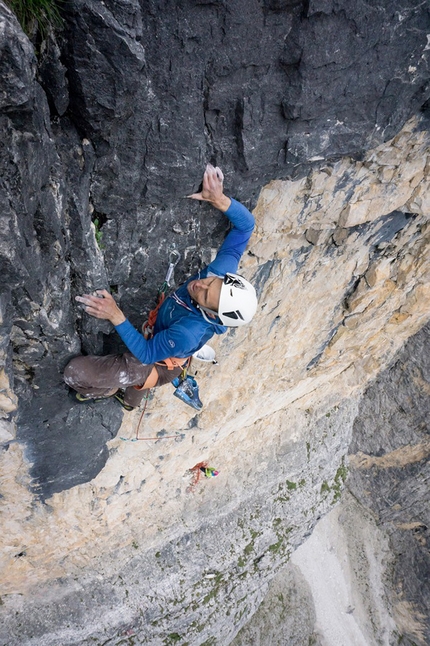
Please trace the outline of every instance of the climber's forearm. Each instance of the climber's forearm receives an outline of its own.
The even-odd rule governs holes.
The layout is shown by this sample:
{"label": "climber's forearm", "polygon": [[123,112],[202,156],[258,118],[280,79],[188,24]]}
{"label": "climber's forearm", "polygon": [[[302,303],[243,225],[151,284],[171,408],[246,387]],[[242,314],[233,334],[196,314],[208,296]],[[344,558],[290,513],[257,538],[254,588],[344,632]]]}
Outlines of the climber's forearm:
{"label": "climber's forearm", "polygon": [[225,195],[223,193],[222,195],[213,200],[209,200],[212,205],[213,206],[224,213],[230,208],[231,204],[231,199]]}

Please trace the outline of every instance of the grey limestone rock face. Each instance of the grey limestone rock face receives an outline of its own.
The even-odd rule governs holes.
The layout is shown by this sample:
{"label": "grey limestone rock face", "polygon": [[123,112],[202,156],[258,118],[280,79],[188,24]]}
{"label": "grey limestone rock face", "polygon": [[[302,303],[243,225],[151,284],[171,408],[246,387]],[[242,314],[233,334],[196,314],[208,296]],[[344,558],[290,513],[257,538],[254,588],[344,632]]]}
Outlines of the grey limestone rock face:
{"label": "grey limestone rock face", "polygon": [[394,135],[409,116],[418,111],[428,97],[427,34],[429,26],[428,8],[423,5],[420,9],[403,0],[370,6],[366,3],[245,2],[118,2],[95,3],[84,0],[68,3],[69,16],[64,59],[70,75],[71,113],[81,129],[95,144],[98,170],[94,178],[93,194],[99,210],[111,218],[144,202],[165,207],[188,193],[191,185],[200,182],[200,169],[206,160],[215,161],[231,174],[235,195],[252,203],[261,185],[272,179],[301,173],[313,158],[325,159],[357,154]]}
{"label": "grey limestone rock face", "polygon": [[403,636],[403,644],[426,643],[430,640],[429,537],[430,523],[428,497],[429,473],[430,365],[429,361],[430,327],[426,326],[410,340],[392,367],[380,376],[364,397],[355,423],[350,451],[353,466],[348,485],[353,495],[374,514],[381,529],[387,533],[394,561],[387,570],[385,583],[395,619]]}
{"label": "grey limestone rock face", "polygon": [[[285,566],[291,554],[340,497],[359,389],[410,328],[429,319],[415,301],[426,292],[425,256],[428,233],[426,134],[428,127],[430,10],[405,0],[378,3],[292,0],[234,1],[69,0],[63,7],[64,27],[34,49],[8,8],[0,1],[0,219],[0,403],[6,539],[2,639],[9,646],[81,646],[93,643],[212,646],[231,641],[258,607],[275,572]],[[90,319],[75,305],[74,296],[100,288],[110,288],[133,323],[140,326],[166,273],[169,251],[176,248],[183,257],[174,277],[177,284],[209,261],[228,229],[223,215],[183,198],[198,188],[207,161],[220,165],[226,173],[226,191],[252,208],[266,183],[253,250],[243,258],[244,270],[264,296],[259,315],[262,332],[228,333],[218,346],[226,361],[217,374],[200,372],[210,387],[204,413],[192,416],[168,404],[163,392],[146,423],[154,443],[131,443],[134,421],[111,401],[82,408],[68,399],[61,373],[70,358],[83,352],[100,354],[119,346],[110,326]],[[413,515],[377,504],[374,512],[412,528],[392,531],[392,543],[425,565],[426,512],[415,497]],[[188,497],[189,470],[205,456],[221,461],[225,476]],[[378,471],[375,486],[406,510],[408,498],[394,476],[395,465],[385,480]],[[366,151],[390,138],[424,106],[422,118],[406,128],[407,161],[396,139],[367,159]],[[406,621],[409,599],[424,609],[418,578],[403,595],[398,614]],[[363,343],[387,334],[389,348],[369,344],[377,356],[361,356],[351,339],[355,332]],[[404,446],[386,433],[382,444],[369,439],[377,458]],[[368,427],[358,420],[355,451],[367,451]],[[423,418],[418,416],[407,437],[422,444]],[[312,611],[297,617],[313,640]],[[394,579],[400,581],[412,562],[399,560]],[[421,493],[424,482],[413,459],[409,467]],[[350,482],[365,497],[360,467]],[[371,404],[359,419],[372,418]],[[249,361],[258,352],[264,366]],[[295,177],[298,183],[275,181]]]}
{"label": "grey limestone rock face", "polygon": [[312,597],[308,585],[297,566],[291,565],[276,575],[270,584],[269,590],[260,606],[249,622],[238,634],[230,644],[234,646],[301,646],[322,646],[321,637],[314,631],[315,621],[315,613]]}
{"label": "grey limestone rock face", "polygon": [[[33,327],[31,344],[21,342],[24,323],[15,325],[16,391],[27,403],[29,418],[40,420],[43,435],[44,404],[32,402],[33,389],[47,383],[62,398],[61,372],[69,358],[81,350],[94,353],[113,346],[109,326],[86,320],[73,305],[74,294],[102,287],[113,289],[133,323],[140,325],[164,276],[169,250],[173,245],[183,256],[176,278],[178,282],[207,262],[226,230],[222,217],[182,198],[198,187],[204,165],[209,160],[225,168],[229,191],[249,205],[254,204],[261,186],[271,179],[303,174],[316,159],[334,159],[346,154],[360,156],[368,147],[391,137],[428,99],[428,51],[429,11],[425,3],[416,8],[404,0],[370,6],[366,3],[240,2],[97,2],[78,0],[64,6],[64,31],[42,43],[38,71],[33,49],[8,10],[2,4],[2,92],[4,217],[6,221],[2,259],[5,299],[14,287],[13,318]],[[72,459],[60,479],[71,484],[82,480]],[[102,250],[96,244],[92,222],[97,218]],[[42,449],[22,432],[21,438],[31,444],[32,456]],[[46,478],[34,467],[34,479],[43,489]],[[54,321],[47,324],[43,296],[53,314]],[[46,494],[64,486],[52,478]],[[71,436],[68,425],[53,420]],[[42,340],[48,333],[49,342],[45,348]],[[28,413],[22,412],[23,428]]]}
{"label": "grey limestone rock face", "polygon": [[[338,498],[341,489],[336,467],[345,455],[356,403],[345,402],[329,416],[315,417],[310,414],[292,416],[288,425],[291,430],[274,445],[269,441],[253,440],[260,445],[259,453],[233,451],[233,463],[237,465],[227,480],[218,487],[205,487],[202,482],[193,494],[184,495],[181,481],[176,480],[176,490],[171,491],[171,499],[162,500],[157,494],[157,487],[150,496],[144,484],[132,495],[137,505],[130,519],[134,534],[132,545],[117,545],[116,533],[108,530],[107,539],[116,546],[111,553],[95,554],[89,561],[84,547],[81,557],[86,565],[76,571],[77,580],[66,576],[40,584],[36,594],[20,605],[14,594],[4,595],[0,639],[12,646],[56,646],[65,643],[71,646],[110,643],[121,645],[129,637],[132,644],[158,646],[169,644],[228,644],[263,600],[273,574],[284,566],[305,535],[310,535],[317,519],[325,514]],[[291,596],[297,613],[291,620],[291,632],[305,625],[311,637],[312,606],[298,609],[308,598],[307,588],[298,574],[287,584],[280,584],[286,599]],[[124,475],[116,487],[121,508],[130,496]],[[155,544],[147,530],[152,515],[158,517]],[[158,514],[167,505],[171,510],[166,528]],[[91,505],[96,515],[101,511],[100,500],[92,499]],[[146,507],[144,524],[140,526],[138,508]],[[296,436],[297,428],[307,427],[306,439]],[[263,427],[254,435],[263,434],[270,438],[270,430]],[[116,506],[115,495],[110,497],[109,506]],[[320,493],[320,477],[327,483]],[[164,449],[158,444],[154,449],[158,454]],[[276,611],[283,614],[279,603]],[[97,531],[104,532],[103,523]]]}
{"label": "grey limestone rock face", "polygon": [[[2,59],[3,106],[1,115],[3,142],[1,149],[2,181],[1,185],[2,203],[1,290],[5,311],[2,330],[5,366],[12,386],[20,401],[18,438],[27,444],[28,458],[33,464],[34,486],[45,495],[93,476],[107,460],[105,441],[114,431],[106,432],[98,414],[85,416],[85,425],[79,430],[81,414],[72,409],[61,381],[61,373],[68,359],[80,351],[81,345],[89,351],[102,350],[101,329],[86,321],[80,327],[76,320],[73,296],[87,290],[101,275],[105,281],[104,264],[94,239],[88,207],[90,174],[92,169],[91,144],[83,145],[74,128],[62,129],[61,142],[56,140],[56,124],[51,124],[49,109],[45,94],[36,80],[36,60],[33,49],[11,13],[1,4],[3,54]],[[109,417],[112,429],[120,424],[120,413],[114,410]]]}
{"label": "grey limestone rock face", "polygon": [[[73,438],[66,412],[54,420],[44,397],[31,398],[36,388],[48,391],[59,403],[64,395],[60,375],[68,359],[81,350],[97,353],[110,346],[108,326],[83,319],[72,304],[74,294],[112,286],[133,323],[140,324],[163,277],[170,247],[178,248],[183,258],[176,279],[180,280],[207,262],[225,232],[225,223],[214,213],[182,198],[197,188],[205,161],[213,161],[225,168],[230,192],[252,205],[260,188],[269,179],[303,173],[314,158],[331,158],[346,154],[360,155],[366,147],[389,137],[427,100],[427,34],[430,18],[425,4],[418,9],[403,1],[370,7],[364,3],[303,3],[243,2],[163,3],[127,1],[98,3],[84,0],[66,3],[64,29],[57,42],[52,34],[41,49],[39,72],[31,46],[8,10],[2,4],[3,44],[2,70],[4,194],[4,299],[14,287],[13,305],[16,391],[21,397],[21,439],[29,444],[35,481],[47,494],[83,480],[77,462],[67,459],[56,476],[38,470],[37,463],[46,462],[41,443],[31,440],[26,419],[38,424],[38,438],[48,417],[61,437]],[[92,220],[98,219],[102,250],[95,241]],[[70,439],[70,455],[81,446]],[[111,428],[118,424],[118,415],[112,411]]]}
{"label": "grey limestone rock face", "polygon": [[253,645],[277,646],[319,644],[334,646],[341,643],[366,646],[401,644],[425,646],[429,640],[430,610],[428,525],[428,499],[430,374],[429,363],[430,329],[427,325],[407,343],[390,368],[383,372],[367,390],[361,400],[352,430],[349,476],[340,504],[319,522],[309,539],[295,552],[289,565],[277,574],[270,584],[265,598],[254,615],[233,641],[232,646]]}

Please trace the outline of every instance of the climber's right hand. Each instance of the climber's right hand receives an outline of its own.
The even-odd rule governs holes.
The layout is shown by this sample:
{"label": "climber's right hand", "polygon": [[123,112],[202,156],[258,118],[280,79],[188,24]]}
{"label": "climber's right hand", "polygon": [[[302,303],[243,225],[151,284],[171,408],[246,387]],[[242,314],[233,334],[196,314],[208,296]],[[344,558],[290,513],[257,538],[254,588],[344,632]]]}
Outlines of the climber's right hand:
{"label": "climber's right hand", "polygon": [[229,208],[231,201],[223,192],[223,186],[224,176],[220,168],[207,164],[203,178],[202,191],[192,194],[186,197],[193,199],[210,202],[215,207],[224,212]]}

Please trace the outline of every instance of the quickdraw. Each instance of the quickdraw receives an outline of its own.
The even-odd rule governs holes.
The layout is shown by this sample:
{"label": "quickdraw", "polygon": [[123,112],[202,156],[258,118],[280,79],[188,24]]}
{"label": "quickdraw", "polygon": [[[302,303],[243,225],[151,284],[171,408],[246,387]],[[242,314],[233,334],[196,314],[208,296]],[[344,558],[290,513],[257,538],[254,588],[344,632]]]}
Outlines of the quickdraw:
{"label": "quickdraw", "polygon": [[[182,367],[182,373],[171,382],[175,388],[174,395],[193,408],[198,411],[202,410],[203,405],[199,398],[198,386],[196,380],[187,374],[191,364],[192,357],[182,358],[171,357],[155,363],[166,366],[170,371],[178,367]],[[169,252],[169,264],[165,279],[158,291],[157,298],[157,303],[154,309],[151,310],[148,316],[148,320],[142,325],[142,331],[146,340],[152,339],[154,332],[154,328],[156,323],[158,312],[165,299],[169,289],[174,270],[179,261],[181,256],[177,250],[174,249]],[[145,403],[138,422],[136,430],[136,437],[128,441],[137,441],[142,440],[151,441],[157,441],[160,439],[174,439],[177,441],[183,440],[183,434],[177,433],[173,436],[153,437],[139,437],[139,430],[147,408],[148,401],[151,397],[152,388],[156,385],[158,378],[158,374],[155,365],[143,385],[134,385],[135,389],[149,391],[145,397]],[[129,438],[120,438],[125,441]],[[205,473],[206,478],[210,476]]]}
{"label": "quickdraw", "polygon": [[[168,292],[175,268],[181,258],[180,254],[177,250],[173,249],[169,252],[169,266],[164,280],[158,291],[157,298],[157,303],[154,309],[149,312],[148,319],[141,328],[146,340],[153,338],[154,328],[159,310],[165,299]],[[183,439],[183,434],[176,433],[174,436],[166,436],[154,438],[143,438],[139,437],[139,431],[150,397],[151,390],[157,381],[158,375],[155,366],[145,382],[142,386],[134,386],[138,390],[144,389],[149,391],[145,398],[145,402],[136,430],[136,437],[129,441],[169,439]],[[188,369],[191,361],[191,356],[187,359],[183,359],[169,358],[162,362],[156,362],[160,365],[166,365],[170,371],[175,367],[184,366],[180,378],[182,380],[186,379]],[[151,375],[155,378],[151,380]],[[128,438],[120,438],[125,440]]]}
{"label": "quickdraw", "polygon": [[171,285],[170,284],[175,268],[181,258],[180,254],[176,249],[172,249],[169,254],[169,264],[165,279],[158,291],[156,307],[149,312],[148,319],[143,325],[142,329],[145,340],[151,339],[153,336],[155,323],[157,318],[158,312],[166,297],[166,295]]}

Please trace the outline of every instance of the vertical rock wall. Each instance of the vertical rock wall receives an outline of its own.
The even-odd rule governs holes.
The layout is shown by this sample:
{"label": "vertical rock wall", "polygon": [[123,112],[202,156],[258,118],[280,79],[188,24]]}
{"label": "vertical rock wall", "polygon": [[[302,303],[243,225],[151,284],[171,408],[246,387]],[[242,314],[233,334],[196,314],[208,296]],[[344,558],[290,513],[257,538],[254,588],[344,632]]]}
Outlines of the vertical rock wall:
{"label": "vertical rock wall", "polygon": [[[347,454],[361,390],[394,356],[406,339],[428,319],[428,223],[424,207],[409,209],[426,190],[428,136],[421,124],[410,123],[397,138],[370,152],[361,163],[345,160],[311,173],[305,180],[272,183],[264,189],[255,210],[258,226],[242,271],[258,280],[261,307],[254,326],[227,335],[216,344],[220,365],[200,368],[198,376],[205,408],[199,416],[191,413],[165,389],[152,402],[139,433],[148,440],[133,443],[140,413],[127,415],[119,437],[109,442],[109,461],[92,481],[52,495],[46,504],[36,503],[27,489],[27,468],[20,445],[12,444],[4,455],[6,526],[4,624],[17,643],[88,643],[110,639],[119,644],[129,630],[137,643],[228,643],[259,605],[274,573],[287,563],[294,549],[310,534],[317,520],[339,501],[347,471]],[[199,483],[192,495],[190,467],[203,460],[222,471],[217,479]],[[376,208],[365,210],[367,221],[349,226],[340,226],[346,207],[368,201],[369,192]],[[387,165],[388,157],[400,181],[395,184],[375,180]],[[324,177],[333,193],[318,191]],[[403,172],[403,165],[415,166],[415,176]],[[397,209],[385,215],[376,205]],[[94,416],[99,406],[88,408]]]}
{"label": "vertical rock wall", "polygon": [[406,344],[389,369],[383,372],[363,395],[354,424],[350,448],[348,480],[340,504],[320,521],[307,541],[296,550],[289,566],[278,574],[271,583],[266,598],[250,621],[240,632],[231,645],[258,644],[308,646],[310,638],[312,643],[336,646],[341,643],[368,646],[396,644],[425,645],[429,640],[430,597],[428,583],[429,558],[428,539],[428,498],[430,377],[428,368],[429,328],[428,324]]}
{"label": "vertical rock wall", "polygon": [[[361,391],[392,359],[402,344],[428,320],[429,226],[429,137],[426,110],[385,143],[428,98],[428,8],[403,1],[370,8],[363,3],[246,3],[246,21],[242,3],[96,2],[68,2],[63,33],[42,43],[37,64],[33,49],[7,8],[0,2],[2,86],[1,123],[2,131],[1,354],[3,564],[2,644],[17,645],[129,643],[159,645],[229,643],[259,605],[274,574],[338,499],[346,476],[346,457]],[[72,296],[99,287],[110,287],[136,325],[164,275],[169,248],[179,249],[183,259],[176,281],[211,258],[225,231],[225,220],[209,208],[180,199],[199,185],[203,164],[210,159],[226,168],[226,191],[256,206],[257,229],[241,269],[258,287],[261,306],[254,326],[230,333],[216,343],[221,365],[198,369],[204,412],[194,416],[166,389],[155,396],[140,432],[145,441],[133,443],[139,414],[123,415],[112,401],[83,409],[72,405],[60,380],[67,359],[81,351],[100,352],[114,344],[110,328],[76,312]],[[204,459],[222,471],[218,479],[202,482],[189,494],[190,468]]]}
{"label": "vertical rock wall", "polygon": [[429,537],[430,522],[428,496],[430,444],[429,440],[430,376],[429,354],[430,330],[428,326],[410,340],[390,370],[383,373],[363,398],[354,428],[353,439],[350,449],[351,475],[348,488],[357,500],[374,514],[380,528],[387,536],[393,558],[385,574],[385,587],[398,632],[403,635],[405,644],[425,644],[430,640]]}
{"label": "vertical rock wall", "polygon": [[[223,218],[205,207],[182,199],[198,186],[205,161],[219,163],[226,172],[228,191],[253,206],[263,184],[277,177],[304,176],[312,165],[346,155],[360,158],[365,150],[392,136],[428,99],[428,50],[429,12],[425,5],[412,8],[407,0],[370,7],[365,3],[247,2],[245,16],[241,0],[227,3],[105,2],[75,0],[64,6],[64,26],[55,39],[52,34],[40,44],[38,66],[31,46],[5,6],[1,4],[3,56],[4,177],[3,182],[6,224],[4,264],[17,280],[6,280],[2,293],[5,327],[3,334],[9,391],[5,382],[6,411],[11,412],[20,396],[19,432],[33,466],[31,475],[35,489],[43,497],[91,479],[107,461],[106,440],[115,435],[120,423],[117,411],[110,404],[81,423],[79,414],[65,399],[60,375],[68,359],[81,351],[94,352],[115,348],[110,326],[83,318],[73,304],[74,294],[103,287],[113,290],[132,322],[139,326],[163,278],[170,248],[176,248],[183,256],[176,278],[177,282],[209,260],[227,229]],[[342,229],[367,220],[344,203],[341,221],[334,217]],[[269,262],[256,278],[261,282],[277,255],[268,254]],[[313,232],[319,225],[309,227],[308,242],[314,243]],[[387,215],[392,209],[379,206],[377,211]],[[15,300],[7,309],[12,286]],[[390,183],[390,168],[381,182]],[[10,367],[11,350],[15,360],[14,372]],[[366,210],[371,200],[359,205]]]}

